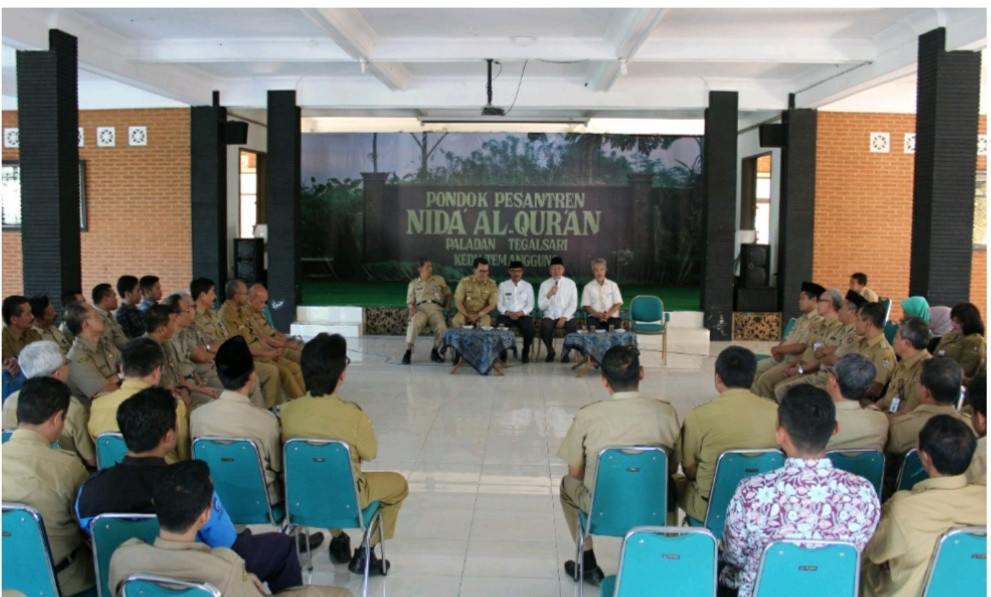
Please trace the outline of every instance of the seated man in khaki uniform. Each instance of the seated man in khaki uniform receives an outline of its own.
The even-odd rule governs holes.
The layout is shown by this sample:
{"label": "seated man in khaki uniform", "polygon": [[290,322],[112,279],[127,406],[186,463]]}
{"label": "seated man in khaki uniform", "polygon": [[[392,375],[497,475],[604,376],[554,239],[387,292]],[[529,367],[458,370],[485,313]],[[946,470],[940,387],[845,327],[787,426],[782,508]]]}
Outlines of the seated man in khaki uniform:
{"label": "seated man in khaki uniform", "polygon": [[494,281],[489,278],[490,266],[487,260],[481,256],[473,261],[473,274],[461,279],[455,291],[454,297],[458,312],[451,320],[452,327],[459,327],[469,324],[481,326],[491,326],[491,312],[496,308],[498,301],[498,288]]}
{"label": "seated man in khaki uniform", "polygon": [[451,291],[442,277],[434,275],[430,259],[420,258],[418,268],[419,276],[408,284],[406,301],[409,312],[409,321],[406,334],[406,350],[402,359],[402,364],[410,364],[415,339],[424,329],[433,330],[434,342],[430,357],[433,362],[444,362],[438,351],[447,328],[445,317],[445,312],[451,299]]}
{"label": "seated man in khaki uniform", "polygon": [[193,352],[203,350],[197,343],[195,335],[190,328],[195,318],[195,307],[190,296],[179,293],[175,293],[168,296],[162,303],[175,313],[173,334],[166,342],[166,348],[175,360],[181,385],[189,391],[191,404],[194,409],[217,398],[222,388],[219,380],[214,373],[209,382],[197,373],[195,364],[190,357]]}
{"label": "seated man in khaki uniform", "polygon": [[923,362],[932,357],[927,349],[930,337],[928,325],[922,318],[914,317],[904,320],[899,326],[892,346],[896,354],[900,359],[893,370],[885,396],[875,403],[875,407],[899,416],[912,411],[920,404],[918,385]]}
{"label": "seated man in khaki uniform", "polygon": [[48,296],[34,296],[29,299],[32,313],[35,319],[33,329],[38,333],[41,340],[46,340],[55,342],[59,347],[63,354],[67,354],[71,346],[71,342],[58,328],[55,324],[57,316],[54,306]]}
{"label": "seated man in khaki uniform", "polygon": [[104,335],[105,327],[104,320],[93,307],[82,302],[77,302],[69,305],[66,309],[65,324],[74,337],[67,359],[69,366],[69,375],[68,384],[73,393],[87,408],[95,396],[114,391],[119,387],[118,366],[120,352]]}
{"label": "seated man in khaki uniform", "polygon": [[958,363],[945,356],[923,360],[918,385],[919,406],[906,414],[892,418],[890,422],[889,438],[886,449],[890,459],[895,460],[909,450],[916,446],[920,431],[927,421],[936,415],[945,414],[958,419],[970,426],[970,418],[957,412],[956,403],[959,396],[962,380],[962,370]]}
{"label": "seated man in khaki uniform", "polygon": [[[281,411],[283,442],[295,438],[314,438],[340,440],[350,444],[360,503],[363,508],[373,501],[380,501],[385,539],[393,537],[400,509],[408,491],[408,484],[401,474],[394,472],[364,472],[360,463],[376,459],[377,453],[377,441],[371,420],[356,403],[343,401],[337,393],[346,376],[346,371],[350,361],[346,354],[347,344],[343,336],[321,333],[305,345],[302,354],[302,369],[308,391],[306,395],[283,405]],[[359,546],[347,566],[352,573],[362,573],[365,565],[365,549]],[[389,561],[376,557],[373,549],[369,565],[371,573],[384,575],[388,571]],[[336,560],[345,542],[349,545],[347,533],[338,533],[330,543],[330,553]],[[371,539],[373,547],[378,541],[379,533],[374,533]]]}
{"label": "seated man in khaki uniform", "polygon": [[876,376],[874,364],[862,355],[854,353],[842,356],[828,372],[828,380],[826,390],[834,402],[836,413],[837,433],[831,436],[825,450],[850,449],[867,449],[883,451],[888,435],[888,420],[884,414],[872,408],[863,408],[860,402],[873,383]]}
{"label": "seated man in khaki uniform", "polygon": [[871,361],[875,368],[876,374],[874,381],[867,390],[864,398],[865,402],[872,402],[880,396],[891,377],[897,362],[895,351],[884,336],[885,310],[881,303],[866,303],[858,309],[856,328],[857,334],[861,337],[856,352]]}
{"label": "seated man in khaki uniform", "polygon": [[4,325],[2,332],[2,365],[16,377],[19,371],[16,361],[18,355],[25,345],[41,339],[37,331],[33,330],[34,318],[29,301],[26,297],[19,295],[14,295],[4,298],[2,305],[2,314]]}
{"label": "seated man in khaki uniform", "polygon": [[867,286],[868,279],[865,273],[858,272],[851,275],[849,285],[849,289],[861,295],[869,302],[878,302],[879,298],[877,294]]}
{"label": "seated man in khaki uniform", "polygon": [[757,378],[779,363],[789,363],[799,358],[805,352],[807,342],[817,330],[817,326],[822,319],[817,309],[818,297],[827,290],[820,285],[812,282],[802,282],[799,296],[798,305],[803,314],[797,318],[791,330],[778,345],[771,348],[771,358],[759,361],[756,373]]}
{"label": "seated man in khaki uniform", "polygon": [[105,322],[105,335],[111,343],[121,350],[129,339],[123,329],[114,317],[113,313],[119,306],[117,297],[112,286],[108,283],[96,284],[91,293],[94,308],[103,318]]}
{"label": "seated man in khaki uniform", "polygon": [[[220,308],[218,315],[230,337],[237,335],[243,337],[256,361],[272,364],[278,369],[281,386],[289,399],[297,398],[305,393],[305,387],[299,365],[288,358],[284,358],[282,351],[262,343],[255,328],[247,305],[249,296],[247,287],[243,281],[235,279],[228,282],[225,288],[227,299]],[[269,408],[278,402],[277,397],[276,400],[268,404]],[[267,393],[266,402],[271,398]]]}
{"label": "seated man in khaki uniform", "polygon": [[[152,546],[139,539],[130,539],[114,552],[109,565],[109,585],[117,594],[122,583],[132,574],[149,574],[168,577],[184,581],[209,583],[226,597],[256,597],[267,594],[261,581],[257,576],[246,571],[244,560],[231,549],[220,547],[211,548],[207,545],[196,541],[197,532],[210,520],[214,493],[207,465],[203,461],[195,460],[168,466],[152,484],[153,499],[159,524],[159,534]],[[282,596],[317,596],[340,597],[353,595],[348,589],[307,585],[283,589],[274,594]]]}
{"label": "seated man in khaki uniform", "polygon": [[[165,355],[161,346],[151,338],[139,337],[129,341],[123,352],[123,369],[125,377],[119,390],[99,397],[93,401],[87,426],[91,438],[96,439],[99,434],[106,432],[118,432],[117,410],[121,403],[138,392],[149,387],[158,386],[165,361]],[[176,447],[164,457],[169,463],[190,459],[189,420],[187,406],[182,399],[176,398],[177,442]]]}
{"label": "seated man in khaki uniform", "polygon": [[268,302],[269,295],[267,290],[262,284],[254,284],[249,289],[247,305],[249,314],[256,334],[262,343],[281,352],[282,356],[296,363],[300,363],[300,352],[303,344],[294,340],[272,326],[263,312]]}
{"label": "seated man in khaki uniform", "polygon": [[[677,443],[679,431],[677,412],[668,402],[639,394],[639,383],[645,376],[636,350],[625,346],[616,346],[606,351],[601,364],[601,378],[610,399],[587,404],[578,410],[558,452],[558,456],[568,464],[568,474],[561,479],[560,500],[566,521],[573,539],[577,540],[579,510],[589,512],[595,482],[599,452],[607,447],[634,445],[657,445],[663,447],[669,455]],[[584,543],[583,562],[583,579],[598,586],[605,575],[596,562],[591,537]],[[576,562],[569,559],[564,565],[565,572],[576,581],[578,572]],[[669,457],[669,473],[677,469],[677,462]]]}
{"label": "seated man in khaki uniform", "polygon": [[[959,527],[987,526],[986,487],[982,485],[968,485],[965,473],[973,455],[976,443],[973,433],[967,425],[952,416],[938,415],[927,421],[918,438],[920,459],[929,478],[919,482],[911,489],[897,492],[883,506],[881,522],[862,555],[861,594],[865,597],[905,597],[921,595],[928,562],[932,554],[937,537],[946,530]],[[984,589],[975,587],[975,594],[983,593]]]}
{"label": "seated man in khaki uniform", "polygon": [[[197,278],[190,282],[190,293],[196,308],[194,323],[189,329],[191,334],[195,335],[200,350],[191,351],[190,358],[194,361],[197,373],[207,381],[217,376],[214,358],[221,344],[230,337],[214,306],[216,295],[214,282],[206,278]],[[256,359],[253,366],[258,377],[258,383],[253,389],[250,396],[253,404],[261,409],[273,406],[279,401],[281,389],[278,369],[274,364],[264,363]]]}
{"label": "seated man in khaki uniform", "polygon": [[679,505],[688,515],[699,521],[704,521],[718,457],[725,451],[737,449],[773,449],[778,447],[775,432],[777,421],[777,405],[774,401],[756,396],[748,390],[753,383],[756,367],[756,359],[752,352],[739,346],[731,346],[720,352],[715,364],[715,386],[720,396],[689,411],[682,425],[681,436],[676,453],[676,460],[681,463],[684,474],[675,475],[674,480]]}
{"label": "seated man in khaki uniform", "polygon": [[[50,446],[62,433],[71,395],[68,386],[53,377],[37,377],[24,382],[20,392],[17,413],[19,424],[8,442],[3,445],[2,498],[4,502],[24,503],[38,510],[43,520],[60,588],[63,595],[74,595],[95,586],[90,545],[75,520],[73,506],[76,493],[87,477],[86,469],[75,455]],[[12,574],[10,570],[3,570],[4,574]]]}
{"label": "seated man in khaki uniform", "polygon": [[[28,379],[39,377],[51,377],[65,383],[68,377],[68,367],[64,355],[53,341],[42,340],[25,346],[18,359],[21,370]],[[76,397],[71,397],[65,417],[65,425],[58,439],[59,448],[68,452],[74,453],[90,468],[96,468],[95,449],[94,444],[87,431],[88,412]],[[13,393],[3,402],[2,413],[2,427],[7,430],[18,426],[17,407],[19,400],[19,391]]]}

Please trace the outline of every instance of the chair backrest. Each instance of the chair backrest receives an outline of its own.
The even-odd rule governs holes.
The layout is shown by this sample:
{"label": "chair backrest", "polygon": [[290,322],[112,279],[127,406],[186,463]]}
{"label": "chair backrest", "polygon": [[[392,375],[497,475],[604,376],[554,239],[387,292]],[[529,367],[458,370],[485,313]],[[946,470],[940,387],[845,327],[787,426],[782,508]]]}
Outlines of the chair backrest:
{"label": "chair backrest", "polygon": [[899,327],[899,322],[887,321],[885,322],[883,331],[886,339],[889,344],[893,344],[897,331]]}
{"label": "chair backrest", "polygon": [[253,440],[246,438],[235,438],[204,436],[195,439],[192,444],[192,457],[207,462],[215,489],[234,524],[271,524],[276,525],[281,522],[273,512],[269,499],[259,448]]}
{"label": "chair backrest", "polygon": [[782,339],[786,338],[792,330],[796,324],[797,319],[795,317],[791,317],[787,323],[782,334]]}
{"label": "chair backrest", "polygon": [[117,432],[106,432],[101,434],[97,438],[96,447],[97,466],[100,470],[108,468],[122,461],[127,451],[127,448],[121,433]]}
{"label": "chair backrest", "polygon": [[735,450],[727,451],[720,455],[715,468],[713,483],[708,502],[705,525],[717,538],[721,540],[727,511],[731,499],[740,481],[747,477],[753,476],[779,468],[784,465],[784,454],[779,450],[765,449],[763,450]]}
{"label": "chair backrest", "polygon": [[859,552],[852,543],[837,541],[780,540],[768,544],[763,552],[753,594],[757,597],[773,597],[800,593],[805,597],[854,597],[858,596],[860,561]]}
{"label": "chair backrest", "polygon": [[901,467],[897,476],[896,491],[909,490],[917,483],[930,477],[923,467],[917,449],[913,448],[906,453]]}
{"label": "chair backrest", "polygon": [[100,597],[113,597],[116,593],[109,585],[109,567],[111,556],[120,545],[131,538],[139,538],[149,544],[153,543],[159,531],[159,525],[155,514],[119,513],[107,513],[95,516],[91,523],[91,531],[97,592]]}
{"label": "chair backrest", "polygon": [[4,591],[13,590],[19,591],[29,597],[44,596],[59,596],[59,591],[50,549],[43,521],[37,510],[27,505],[15,503],[2,503],[2,587]]}
{"label": "chair backrest", "polygon": [[664,310],[662,300],[656,296],[644,295],[639,295],[632,298],[630,309],[630,315],[631,321],[639,322],[662,323]]}
{"label": "chair backrest", "polygon": [[3,429],[2,432],[2,443],[6,443],[10,438],[12,436],[13,430],[11,429]]}
{"label": "chair backrest", "polygon": [[976,587],[987,587],[987,527],[969,527],[946,530],[937,541],[927,571],[923,597],[950,595],[963,595],[972,594]]}
{"label": "chair backrest", "polygon": [[121,585],[120,597],[221,597],[221,592],[209,583],[199,583],[152,575],[136,574],[128,577]]}
{"label": "chair backrest", "polygon": [[636,527],[627,532],[622,546],[614,596],[657,595],[662,586],[665,594],[686,597],[715,594],[717,577],[717,540],[708,529],[680,527]]}
{"label": "chair backrest", "polygon": [[667,456],[662,448],[655,446],[607,447],[599,452],[594,488],[590,507],[588,533],[620,537],[625,535],[631,528],[644,525],[663,526],[666,521],[667,499]]}
{"label": "chair backrest", "polygon": [[334,440],[294,438],[284,443],[285,465],[286,505],[288,522],[299,526],[325,528],[364,528],[364,524],[349,447],[346,442]]}
{"label": "chair backrest", "polygon": [[884,454],[880,450],[858,449],[856,450],[835,450],[827,452],[827,456],[831,461],[834,467],[860,476],[872,482],[879,499],[881,495],[885,466]]}
{"label": "chair backrest", "polygon": [[879,297],[878,302],[880,304],[884,307],[885,311],[884,317],[886,322],[890,316],[891,306],[892,302],[890,298],[883,297]]}

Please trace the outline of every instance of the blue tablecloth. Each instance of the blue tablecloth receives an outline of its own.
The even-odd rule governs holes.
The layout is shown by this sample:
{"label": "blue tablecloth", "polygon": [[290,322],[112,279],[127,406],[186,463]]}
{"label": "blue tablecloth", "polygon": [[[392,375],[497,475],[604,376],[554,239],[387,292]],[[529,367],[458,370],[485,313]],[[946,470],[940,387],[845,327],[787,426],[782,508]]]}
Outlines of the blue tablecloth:
{"label": "blue tablecloth", "polygon": [[462,359],[483,375],[488,375],[503,352],[515,348],[515,336],[513,332],[493,330],[487,331],[476,329],[449,329],[445,333],[440,351],[442,357],[448,347],[452,348],[456,353],[460,354]]}
{"label": "blue tablecloth", "polygon": [[622,331],[596,333],[598,332],[570,333],[564,337],[564,350],[575,349],[593,360],[596,364],[600,363],[605,353],[614,346],[623,345],[637,348],[636,334]]}

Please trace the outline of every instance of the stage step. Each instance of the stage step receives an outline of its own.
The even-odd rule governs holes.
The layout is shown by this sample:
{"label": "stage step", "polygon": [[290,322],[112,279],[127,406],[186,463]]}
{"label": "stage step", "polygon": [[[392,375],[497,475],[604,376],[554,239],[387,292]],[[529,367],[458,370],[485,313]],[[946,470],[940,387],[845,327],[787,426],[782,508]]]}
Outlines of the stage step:
{"label": "stage step", "polygon": [[291,325],[291,333],[300,337],[305,341],[311,339],[320,333],[337,334],[347,337],[358,337],[364,335],[364,309],[360,307],[344,306],[298,306],[297,311],[297,321]]}

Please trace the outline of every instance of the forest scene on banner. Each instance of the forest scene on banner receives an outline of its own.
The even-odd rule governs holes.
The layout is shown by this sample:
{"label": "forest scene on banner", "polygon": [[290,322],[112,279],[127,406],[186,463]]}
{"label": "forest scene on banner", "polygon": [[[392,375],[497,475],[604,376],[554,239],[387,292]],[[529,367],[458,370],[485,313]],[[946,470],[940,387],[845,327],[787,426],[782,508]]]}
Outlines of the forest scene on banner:
{"label": "forest scene on banner", "polygon": [[700,284],[702,245],[702,141],[701,137],[569,134],[422,133],[307,133],[302,135],[301,225],[303,258],[332,257],[336,273],[345,280],[404,281],[416,276],[416,260],[422,256],[432,259],[435,272],[451,282],[470,272],[473,258],[484,255],[491,264],[494,279],[503,279],[510,261],[523,261],[529,275],[543,277],[552,256],[561,255],[572,274],[587,278],[589,261],[600,256],[608,261],[609,277],[623,283],[694,287]]}

